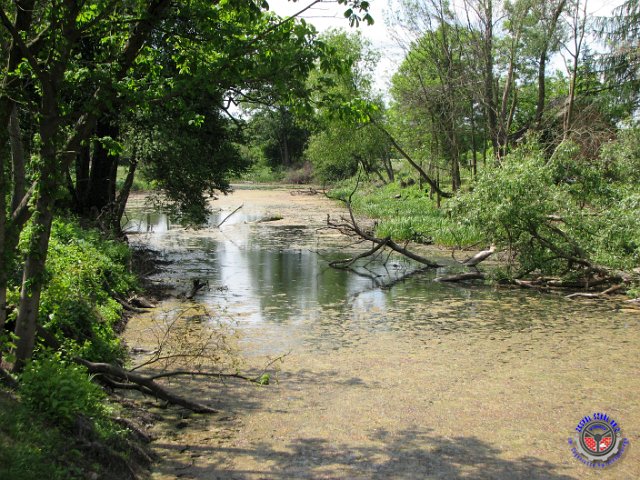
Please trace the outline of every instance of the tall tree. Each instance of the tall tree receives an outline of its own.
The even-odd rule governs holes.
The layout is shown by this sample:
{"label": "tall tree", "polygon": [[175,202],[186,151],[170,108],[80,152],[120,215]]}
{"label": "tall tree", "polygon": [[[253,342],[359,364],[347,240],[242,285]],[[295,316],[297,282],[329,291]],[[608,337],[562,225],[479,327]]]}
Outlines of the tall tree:
{"label": "tall tree", "polygon": [[[45,279],[45,270],[51,226],[56,206],[64,194],[64,186],[70,192],[85,191],[85,185],[73,185],[73,173],[82,173],[76,180],[85,180],[87,169],[81,162],[71,170],[80,155],[85,155],[93,134],[98,133],[89,176],[94,205],[100,206],[113,200],[114,154],[118,149],[117,112],[129,112],[155,95],[156,102],[178,97],[197,82],[205,87],[211,85],[208,98],[220,100],[229,86],[240,84],[249,91],[256,76],[246,74],[256,67],[262,76],[285,72],[296,76],[311,68],[304,63],[316,59],[307,48],[300,59],[290,47],[282,57],[264,47],[268,37],[287,37],[296,45],[312,45],[313,33],[303,24],[281,29],[290,21],[264,17],[266,2],[246,2],[154,0],[123,2],[112,0],[92,0],[85,2],[66,0],[55,2],[17,0],[0,5],[3,46],[3,77],[0,92],[0,183],[2,190],[0,233],[0,311],[4,322],[8,271],[22,227],[30,221],[28,232],[23,232],[26,248],[15,332],[18,336],[15,369],[20,370],[31,355],[34,347],[40,295]],[[30,163],[31,188],[23,188],[24,182],[13,182],[14,199],[8,201],[9,144],[7,131],[17,99],[27,99],[21,105],[34,121],[34,150],[27,153],[38,160]],[[160,39],[168,41],[172,50],[173,75],[163,75],[162,65],[154,64]],[[338,0],[352,7],[345,13],[352,21],[371,20],[367,13],[368,3],[360,0]],[[185,123],[192,126],[202,125],[206,120],[196,109]],[[20,152],[13,148],[13,171],[19,173]],[[288,70],[272,58],[294,60]],[[12,139],[20,138],[14,123]],[[214,125],[220,125],[216,115],[211,115]],[[215,137],[220,128],[207,131]],[[154,76],[162,81],[150,82]]]}

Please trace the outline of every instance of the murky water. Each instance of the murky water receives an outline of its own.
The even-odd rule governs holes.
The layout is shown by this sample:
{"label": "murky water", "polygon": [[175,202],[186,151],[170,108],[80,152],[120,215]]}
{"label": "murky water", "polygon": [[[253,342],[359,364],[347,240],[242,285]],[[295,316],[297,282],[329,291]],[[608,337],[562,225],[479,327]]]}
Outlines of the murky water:
{"label": "murky water", "polygon": [[[340,215],[340,207],[321,197],[296,196],[284,191],[240,191],[213,204],[221,210],[210,219],[208,228],[193,232],[172,224],[164,215],[148,213],[140,203],[132,202],[128,211],[132,242],[157,250],[168,263],[152,278],[173,285],[176,295],[188,292],[194,278],[209,283],[193,300],[232,320],[240,338],[239,345],[248,365],[257,367],[267,358],[290,352],[282,366],[278,384],[263,388],[229,384],[211,391],[196,390],[228,414],[222,422],[194,416],[191,428],[159,441],[157,447],[167,459],[157,468],[156,478],[266,478],[640,478],[640,456],[635,448],[640,430],[640,314],[613,304],[570,301],[558,296],[474,286],[449,285],[433,282],[435,276],[454,266],[450,256],[433,251],[427,253],[446,266],[438,272],[409,275],[418,266],[395,256],[385,266],[375,261],[355,273],[330,269],[327,261],[363,249],[322,228],[327,214]],[[605,411],[617,418],[631,444],[623,459],[605,472],[596,472],[573,459],[567,441],[579,418],[595,411]],[[131,330],[140,332],[150,317],[132,321]],[[259,222],[273,214],[284,218],[273,222]],[[242,203],[244,207],[215,227]],[[150,315],[164,315],[162,306]]]}

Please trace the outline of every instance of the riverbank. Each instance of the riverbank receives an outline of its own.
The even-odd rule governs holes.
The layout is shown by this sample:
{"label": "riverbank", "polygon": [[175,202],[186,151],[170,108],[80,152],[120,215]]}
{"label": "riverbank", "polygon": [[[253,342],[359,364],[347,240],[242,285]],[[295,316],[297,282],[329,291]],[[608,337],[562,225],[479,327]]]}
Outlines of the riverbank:
{"label": "riverbank", "polygon": [[[97,230],[83,227],[73,216],[54,221],[47,262],[47,281],[41,296],[38,338],[35,354],[17,379],[7,376],[3,379],[8,386],[0,386],[0,477],[15,479],[84,479],[93,478],[116,479],[139,478],[150,462],[141,439],[124,426],[134,424],[120,418],[127,415],[127,409],[93,382],[85,367],[77,364],[76,358],[117,364],[126,360],[125,349],[117,335],[126,323],[123,300],[138,289],[135,276],[129,269],[129,250],[127,245],[106,236]],[[10,351],[12,340],[7,331],[1,331],[0,336],[4,368],[11,369],[12,356]],[[18,296],[17,282],[10,285],[8,306],[9,328],[13,327]]]}
{"label": "riverbank", "polygon": [[[241,371],[258,374],[269,359],[287,354],[271,371],[274,381],[266,387],[237,381],[172,380],[169,386],[220,411],[216,415],[202,415],[148,401],[147,410],[157,409],[165,419],[154,426],[152,449],[161,460],[153,468],[153,479],[363,478],[577,479],[582,478],[636,479],[640,474],[640,457],[632,446],[611,470],[592,471],[573,458],[567,440],[581,417],[602,410],[617,419],[633,446],[640,438],[640,407],[635,380],[640,373],[634,359],[640,352],[638,314],[598,303],[584,303],[533,292],[442,285],[432,281],[437,272],[410,277],[385,289],[376,284],[377,275],[401,275],[408,266],[393,258],[385,271],[374,267],[374,279],[326,268],[327,260],[361,249],[325,228],[327,212],[338,218],[346,213],[343,206],[318,195],[291,194],[289,190],[239,190],[212,203],[219,212],[209,228],[194,233],[169,224],[163,217],[147,218],[142,207],[133,204],[132,217],[138,207],[141,232],[132,241],[160,252],[167,265],[151,279],[170,282],[176,295],[187,291],[194,276],[210,283],[188,303],[165,301],[154,311],[133,318],[125,334],[129,346],[148,349],[153,328],[184,307],[205,310],[221,322],[184,320],[184,325],[201,334],[231,327]],[[218,229],[214,226],[242,204],[242,208]],[[281,220],[258,222],[262,218],[279,216]]]}

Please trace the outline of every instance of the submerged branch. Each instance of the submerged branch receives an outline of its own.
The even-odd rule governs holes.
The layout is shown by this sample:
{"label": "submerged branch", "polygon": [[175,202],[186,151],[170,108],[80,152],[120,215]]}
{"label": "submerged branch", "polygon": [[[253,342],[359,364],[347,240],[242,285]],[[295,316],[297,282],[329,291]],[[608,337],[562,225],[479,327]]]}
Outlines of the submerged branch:
{"label": "submerged branch", "polygon": [[350,196],[346,203],[350,217],[349,219],[341,217],[342,223],[332,221],[330,215],[327,215],[327,225],[329,229],[334,229],[345,235],[358,237],[373,244],[371,249],[352,258],[348,259],[331,262],[329,265],[335,268],[345,268],[350,266],[357,260],[370,256],[374,254],[383,248],[388,247],[392,250],[428,267],[433,268],[437,268],[441,266],[437,263],[427,258],[417,254],[398,244],[389,237],[381,238],[376,237],[371,233],[364,231],[358,224],[353,213]]}

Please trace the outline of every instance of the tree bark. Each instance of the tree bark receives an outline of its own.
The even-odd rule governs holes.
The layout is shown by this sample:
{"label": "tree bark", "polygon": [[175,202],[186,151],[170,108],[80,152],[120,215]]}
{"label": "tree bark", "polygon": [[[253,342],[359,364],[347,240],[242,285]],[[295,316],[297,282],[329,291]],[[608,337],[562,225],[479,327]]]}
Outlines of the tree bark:
{"label": "tree bark", "polygon": [[28,253],[24,264],[21,290],[15,332],[18,337],[16,348],[16,361],[14,365],[14,371],[19,372],[23,369],[27,360],[31,357],[35,343],[40,296],[44,282],[44,269],[48,251],[56,189],[58,185],[56,166],[56,140],[58,115],[57,108],[57,93],[54,85],[45,85],[43,89],[42,106],[42,115],[40,127],[40,135],[42,144],[40,154],[43,165],[40,176],[35,211],[33,217],[33,232],[30,239]]}
{"label": "tree bark", "polygon": [[90,183],[90,177],[89,179],[91,157],[90,146],[87,144],[81,146],[76,158],[75,165],[75,171],[76,175],[75,188],[76,193],[75,196],[78,200],[78,213],[85,213],[81,211],[87,201]]}
{"label": "tree bark", "polygon": [[175,394],[154,381],[153,377],[146,377],[139,373],[128,371],[114,365],[103,363],[96,363],[81,359],[76,359],[77,362],[87,367],[90,374],[99,375],[104,379],[106,383],[116,388],[135,389],[145,393],[153,395],[170,403],[182,406],[197,413],[216,413],[217,410]]}
{"label": "tree bark", "polygon": [[118,127],[108,119],[100,118],[97,123],[96,134],[98,138],[95,144],[91,165],[89,180],[89,187],[84,211],[92,211],[101,212],[115,201],[115,175],[117,171],[118,157],[110,154],[108,148],[98,139],[108,137],[114,140],[118,138]]}
{"label": "tree bark", "polygon": [[123,187],[116,198],[111,229],[116,232],[121,232],[121,222],[134,180],[137,164],[137,160],[134,153],[130,161],[128,172]]}
{"label": "tree bark", "polygon": [[[11,215],[15,208],[7,209],[6,194],[9,188],[9,183],[6,175],[8,158],[5,153],[4,147],[9,139],[13,142],[10,133],[10,123],[16,107],[9,94],[19,86],[20,80],[18,76],[8,75],[16,70],[23,57],[20,46],[14,37],[12,39],[8,51],[6,73],[0,85],[0,198],[0,239],[0,332],[3,332],[6,320],[6,306],[8,273],[15,242],[11,242],[12,234]],[[34,0],[15,0],[16,18],[13,24],[7,25],[8,18],[2,11],[2,22],[7,30],[13,29],[19,33],[27,31],[30,27],[32,19]],[[14,189],[14,197],[10,205],[12,206],[23,198],[16,199]],[[13,123],[14,131],[18,123]]]}
{"label": "tree bark", "polygon": [[448,198],[453,197],[451,193],[442,191],[436,181],[433,180],[401,147],[387,130],[371,118],[370,122],[386,135],[390,142],[396,149],[410,164],[432,188],[436,192],[444,198]]}
{"label": "tree bark", "polygon": [[19,122],[18,110],[16,105],[14,104],[10,117],[9,126],[9,133],[11,150],[12,164],[13,189],[11,211],[15,211],[24,195],[26,182],[25,173],[25,154]]}

